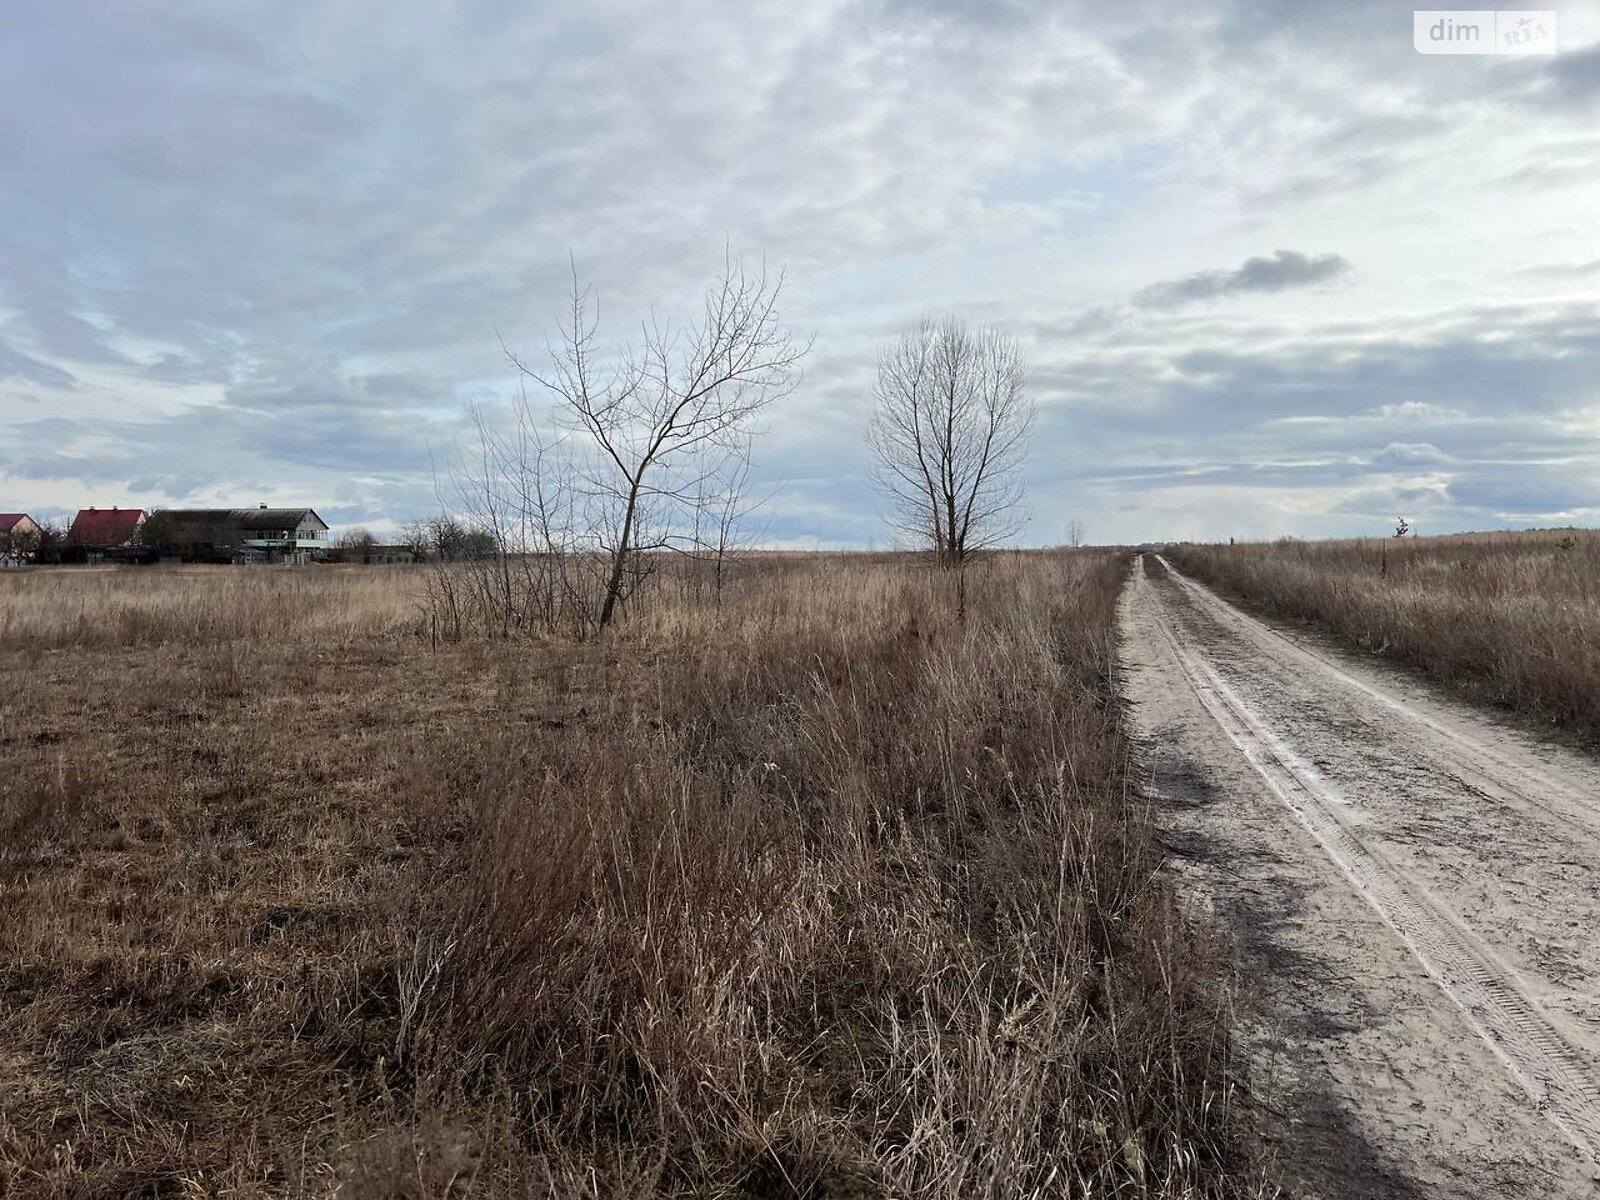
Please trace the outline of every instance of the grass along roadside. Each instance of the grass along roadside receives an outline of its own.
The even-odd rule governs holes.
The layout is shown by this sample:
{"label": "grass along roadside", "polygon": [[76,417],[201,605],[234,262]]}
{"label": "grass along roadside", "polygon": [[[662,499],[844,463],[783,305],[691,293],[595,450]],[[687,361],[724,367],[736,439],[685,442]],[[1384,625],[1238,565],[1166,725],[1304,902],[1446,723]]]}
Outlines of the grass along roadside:
{"label": "grass along roadside", "polygon": [[1113,614],[1126,559],[1084,553],[1000,556],[973,573],[970,622],[956,626],[938,579],[894,559],[817,559],[747,576],[715,612],[666,603],[605,644],[467,642],[430,651],[414,625],[403,572],[346,585],[335,575],[236,629],[225,611],[245,573],[221,571],[182,586],[219,589],[195,639],[174,645],[83,598],[79,642],[50,625],[0,638],[10,772],[0,787],[0,1043],[8,1047],[0,1128],[0,1191],[57,1196],[206,1188],[247,1194],[442,1195],[1228,1195],[1250,1190],[1254,1167],[1236,1133],[1216,950],[1176,915],[1142,806],[1131,800],[1111,681]]}

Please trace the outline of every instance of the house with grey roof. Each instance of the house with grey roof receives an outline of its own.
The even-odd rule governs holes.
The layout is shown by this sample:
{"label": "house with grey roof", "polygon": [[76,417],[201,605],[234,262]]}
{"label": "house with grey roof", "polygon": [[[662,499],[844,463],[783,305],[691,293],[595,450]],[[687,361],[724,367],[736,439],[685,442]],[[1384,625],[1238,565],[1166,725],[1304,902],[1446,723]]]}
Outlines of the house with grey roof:
{"label": "house with grey roof", "polygon": [[305,563],[326,555],[329,527],[312,508],[281,508],[262,505],[253,509],[168,509],[155,511],[147,518],[142,534],[145,544],[160,557],[205,562]]}

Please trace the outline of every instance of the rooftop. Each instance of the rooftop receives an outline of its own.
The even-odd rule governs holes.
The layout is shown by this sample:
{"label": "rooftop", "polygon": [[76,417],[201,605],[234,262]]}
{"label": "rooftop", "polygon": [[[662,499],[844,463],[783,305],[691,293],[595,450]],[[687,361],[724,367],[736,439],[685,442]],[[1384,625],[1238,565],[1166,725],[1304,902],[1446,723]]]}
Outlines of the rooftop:
{"label": "rooftop", "polygon": [[312,525],[327,529],[327,524],[309,507],[288,508],[260,506],[256,508],[163,509],[156,514],[166,523],[182,524],[224,525],[248,531],[274,531],[292,529]]}
{"label": "rooftop", "polygon": [[144,515],[143,509],[97,509],[93,507],[79,511],[72,524],[69,536],[71,540],[81,546],[98,547],[112,547],[124,545],[132,539]]}

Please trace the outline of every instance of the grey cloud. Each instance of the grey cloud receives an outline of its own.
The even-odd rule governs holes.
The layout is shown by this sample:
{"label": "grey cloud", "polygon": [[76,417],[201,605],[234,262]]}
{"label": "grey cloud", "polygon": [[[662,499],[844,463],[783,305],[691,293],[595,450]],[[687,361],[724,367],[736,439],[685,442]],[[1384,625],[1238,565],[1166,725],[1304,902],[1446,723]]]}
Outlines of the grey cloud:
{"label": "grey cloud", "polygon": [[1332,513],[1356,518],[1364,531],[1378,534],[1387,533],[1397,517],[1405,516],[1415,533],[1438,532],[1437,526],[1430,527],[1430,520],[1439,515],[1442,506],[1449,503],[1448,482],[1442,479],[1414,480],[1381,479],[1344,493],[1331,506]]}
{"label": "grey cloud", "polygon": [[1312,256],[1297,251],[1279,250],[1269,257],[1253,256],[1236,269],[1200,272],[1181,279],[1162,282],[1144,288],[1135,295],[1133,303],[1140,308],[1164,309],[1247,293],[1270,293],[1327,282],[1347,272],[1351,264],[1341,255],[1334,253]]}
{"label": "grey cloud", "polygon": [[1525,268],[1518,273],[1525,277],[1553,281],[1582,279],[1592,276],[1600,276],[1600,258],[1588,261],[1560,263],[1549,263]]}
{"label": "grey cloud", "polygon": [[[424,384],[397,383],[393,402],[373,404],[370,381],[360,380],[339,390],[258,391],[224,404],[193,406],[156,420],[86,422],[58,416],[13,424],[8,451],[0,451],[0,468],[13,477],[40,480],[80,479],[99,484],[116,482],[169,499],[181,499],[212,486],[236,486],[247,492],[273,485],[274,478],[301,477],[325,471],[332,479],[348,475],[428,477],[437,455],[447,450],[465,429],[461,414],[448,407],[426,414],[400,407],[407,390],[426,391]],[[79,438],[89,432],[103,439],[92,454],[78,448]]]}
{"label": "grey cloud", "polygon": [[1454,503],[1502,520],[1548,520],[1587,512],[1600,514],[1600,488],[1595,481],[1600,474],[1600,454],[1575,458],[1562,456],[1528,462],[1489,461],[1471,465],[1450,481],[1449,493]]}
{"label": "grey cloud", "polygon": [[1207,301],[1254,293],[1272,293],[1315,285],[1341,276],[1349,271],[1349,261],[1337,253],[1311,256],[1296,251],[1278,250],[1271,257],[1253,256],[1236,269],[1203,271],[1182,278],[1150,284],[1134,294],[1126,304],[1098,304],[1084,310],[1064,326],[1040,329],[1040,336],[1050,339],[1119,335],[1139,311],[1171,311]]}
{"label": "grey cloud", "polygon": [[1385,144],[1391,147],[1404,147],[1427,141],[1449,130],[1449,119],[1435,112],[1381,111],[1340,116],[1327,132],[1318,138],[1318,151],[1327,154],[1348,155],[1350,151],[1369,152],[1374,144]]}
{"label": "grey cloud", "polygon": [[1408,468],[1422,466],[1435,466],[1456,461],[1455,457],[1428,442],[1412,443],[1391,442],[1371,456],[1370,462],[1374,465]]}
{"label": "grey cloud", "polygon": [[70,388],[76,383],[73,375],[69,372],[13,349],[0,340],[0,379],[19,379],[54,388]]}
{"label": "grey cloud", "polygon": [[1251,208],[1274,209],[1317,200],[1327,196],[1352,193],[1394,178],[1411,166],[1416,153],[1402,144],[1393,148],[1334,156],[1331,166],[1327,161],[1316,161],[1276,180],[1267,187],[1245,189],[1245,197]]}
{"label": "grey cloud", "polygon": [[1590,189],[1600,171],[1600,151],[1588,157],[1553,157],[1546,155],[1496,179],[1498,185],[1514,190],[1538,189],[1545,190],[1568,187]]}
{"label": "grey cloud", "polygon": [[1538,101],[1549,108],[1587,111],[1600,101],[1600,42],[1580,49],[1560,53],[1547,60],[1535,91]]}
{"label": "grey cloud", "polygon": [[[1401,328],[1379,316],[1326,335],[1263,322],[1224,331],[1165,316],[1106,346],[1055,349],[1042,386],[1054,395],[1073,397],[1040,412],[1041,441],[1079,448],[1071,463],[1036,463],[1036,487],[1096,501],[1102,511],[1116,497],[1137,497],[1140,511],[1165,513],[1171,529],[1216,537],[1217,528],[1252,536],[1346,532],[1401,512],[1426,515],[1435,529],[1497,525],[1515,511],[1585,511],[1600,503],[1600,424],[1581,415],[1598,400],[1591,381],[1600,373],[1600,305],[1543,303],[1462,308]],[[1280,500],[1298,495],[1326,495],[1325,508],[1286,526]],[[1587,465],[1553,470],[1560,461]]]}

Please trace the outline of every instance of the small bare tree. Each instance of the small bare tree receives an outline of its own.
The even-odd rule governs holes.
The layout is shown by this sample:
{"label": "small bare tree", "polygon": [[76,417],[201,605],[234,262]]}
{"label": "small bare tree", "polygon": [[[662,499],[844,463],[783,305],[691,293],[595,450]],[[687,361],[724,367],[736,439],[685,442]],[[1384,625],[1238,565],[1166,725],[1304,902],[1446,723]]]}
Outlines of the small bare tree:
{"label": "small bare tree", "polygon": [[342,532],[334,541],[334,546],[339,550],[360,556],[365,554],[379,542],[376,537],[368,528],[358,526]]}
{"label": "small bare tree", "polygon": [[771,489],[752,494],[753,449],[751,436],[746,434],[729,442],[701,483],[699,492],[694,499],[694,557],[711,565],[711,577],[716,605],[720,608],[726,579],[738,556],[752,544],[754,530],[746,522],[772,495]]}
{"label": "small bare tree", "polygon": [[1019,475],[1036,410],[1024,391],[1024,366],[1016,341],[989,327],[973,329],[952,316],[936,323],[927,319],[903,335],[882,354],[870,438],[875,460],[873,480],[892,504],[891,519],[903,533],[931,548],[942,567],[961,568],[979,550],[994,546],[1017,531],[1025,521]]}
{"label": "small bare tree", "polygon": [[741,261],[729,256],[722,275],[708,289],[699,318],[681,330],[654,320],[644,325],[640,342],[607,359],[596,346],[597,321],[589,292],[574,282],[560,348],[551,350],[549,368],[538,370],[510,354],[516,368],[555,397],[568,432],[583,437],[591,452],[576,460],[587,510],[581,523],[597,540],[607,564],[597,625],[606,629],[632,584],[649,572],[641,556],[661,549],[681,549],[695,542],[699,506],[708,503],[708,483],[725,448],[738,443],[760,411],[797,385],[799,364],[810,345],[795,342],[780,326],[778,308],[784,277],[746,271]]}
{"label": "small bare tree", "polygon": [[1068,530],[1068,545],[1074,549],[1081,548],[1084,542],[1085,532],[1083,523],[1075,518],[1069,521]]}

